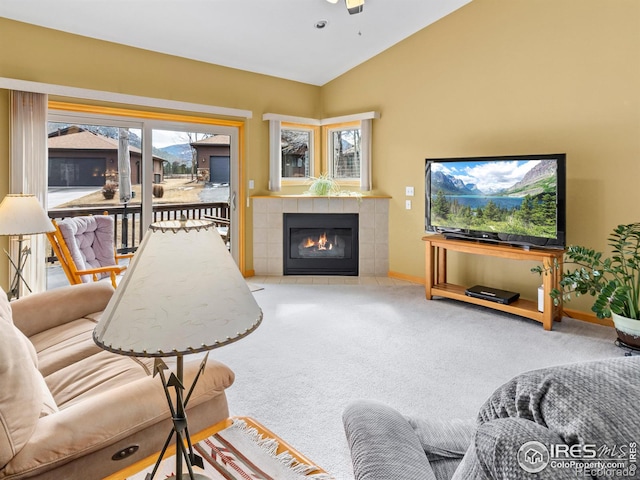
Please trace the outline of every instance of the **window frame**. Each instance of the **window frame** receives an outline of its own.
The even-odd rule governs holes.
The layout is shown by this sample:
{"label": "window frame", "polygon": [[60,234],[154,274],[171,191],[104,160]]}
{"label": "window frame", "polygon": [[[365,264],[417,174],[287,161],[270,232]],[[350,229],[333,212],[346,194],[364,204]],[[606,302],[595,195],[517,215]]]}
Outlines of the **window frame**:
{"label": "window frame", "polygon": [[[318,175],[321,169],[320,161],[321,155],[320,143],[318,139],[320,135],[320,128],[317,126],[301,123],[288,122],[282,121],[280,127],[281,131],[286,130],[302,131],[309,132],[309,157],[310,175],[307,177],[281,177],[281,184],[284,186],[290,186],[303,185],[307,184],[310,179]],[[282,172],[283,164],[282,149],[280,146],[280,172]]]}
{"label": "window frame", "polygon": [[98,125],[117,126],[128,128],[142,129],[142,211],[141,224],[144,232],[151,222],[153,203],[151,182],[153,178],[152,145],[152,130],[192,131],[196,129],[205,133],[230,135],[232,179],[234,178],[234,194],[230,185],[230,207],[232,235],[231,254],[242,272],[244,271],[246,259],[243,246],[245,235],[242,225],[245,213],[243,199],[246,194],[244,187],[244,155],[242,146],[244,141],[244,122],[240,121],[199,116],[195,114],[178,114],[166,112],[158,112],[111,106],[95,105],[89,103],[75,103],[49,99],[48,104],[48,122],[89,123]]}
{"label": "window frame", "polygon": [[[323,155],[323,171],[327,172],[330,177],[340,185],[351,186],[359,186],[362,175],[362,134],[361,121],[356,121],[330,124],[323,126],[323,136],[325,140],[325,151]],[[359,171],[357,177],[350,177],[336,178],[334,170],[335,166],[335,161],[333,145],[333,133],[339,131],[345,131],[348,130],[360,130],[360,146],[359,151],[360,159]]]}
{"label": "window frame", "polygon": [[371,180],[371,164],[372,120],[381,118],[379,112],[372,111],[361,113],[323,119],[317,119],[285,115],[273,113],[264,113],[262,119],[269,122],[269,191],[274,192],[280,192],[282,186],[304,185],[308,181],[282,179],[282,167],[281,130],[283,126],[294,124],[315,130],[314,153],[316,157],[313,163],[318,168],[314,170],[316,176],[323,174],[329,174],[328,170],[329,166],[328,159],[329,148],[328,143],[328,129],[334,129],[344,125],[351,126],[359,125],[360,131],[360,178],[346,179],[335,179],[339,185],[358,187],[361,191],[370,191],[372,187]]}

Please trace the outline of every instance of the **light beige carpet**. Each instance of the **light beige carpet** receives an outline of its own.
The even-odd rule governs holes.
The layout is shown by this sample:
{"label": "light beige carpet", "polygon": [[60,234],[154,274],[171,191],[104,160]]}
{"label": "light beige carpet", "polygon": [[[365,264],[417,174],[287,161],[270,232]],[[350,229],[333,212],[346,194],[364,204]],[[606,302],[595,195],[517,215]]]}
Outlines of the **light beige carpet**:
{"label": "light beige carpet", "polygon": [[423,286],[412,284],[399,286],[283,284],[269,283],[254,295],[264,314],[262,325],[245,339],[211,352],[211,356],[228,365],[236,373],[235,382],[227,391],[231,415],[246,415],[257,419],[340,480],[353,479],[351,462],[340,415],[348,403],[356,399],[371,399],[389,404],[404,414],[446,419],[455,418],[473,418],[486,398],[500,385],[523,371],[554,365],[623,355],[623,351],[614,345],[616,335],[613,329],[570,319],[555,324],[552,331],[545,331],[539,322],[452,300],[426,300]]}

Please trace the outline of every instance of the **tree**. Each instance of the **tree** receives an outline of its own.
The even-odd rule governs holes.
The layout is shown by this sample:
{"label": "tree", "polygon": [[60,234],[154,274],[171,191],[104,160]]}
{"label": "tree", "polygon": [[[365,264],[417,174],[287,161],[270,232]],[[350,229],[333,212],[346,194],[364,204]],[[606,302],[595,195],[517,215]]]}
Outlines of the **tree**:
{"label": "tree", "polygon": [[193,132],[187,132],[186,134],[190,144],[191,148],[192,157],[191,166],[191,180],[193,181],[197,172],[198,165],[197,158],[197,150],[192,144],[203,140],[214,135],[211,134],[205,134]]}
{"label": "tree", "polygon": [[556,202],[556,198],[555,194],[547,193],[542,198],[543,203],[544,217],[544,221],[545,225],[550,226],[555,226],[556,222],[556,213],[557,207]]}
{"label": "tree", "polygon": [[534,204],[534,200],[530,195],[526,195],[521,204],[520,209],[517,214],[517,217],[521,220],[524,225],[529,225],[531,221],[533,216]]}
{"label": "tree", "polygon": [[489,220],[496,221],[500,221],[500,210],[497,205],[493,200],[489,200],[485,207],[484,216]]}
{"label": "tree", "polygon": [[432,205],[432,208],[435,215],[443,219],[447,219],[450,211],[450,205],[445,196],[442,190],[438,190],[438,191]]}
{"label": "tree", "polygon": [[462,207],[460,215],[464,220],[465,225],[469,225],[472,223],[473,217],[472,211],[470,206],[466,206]]}

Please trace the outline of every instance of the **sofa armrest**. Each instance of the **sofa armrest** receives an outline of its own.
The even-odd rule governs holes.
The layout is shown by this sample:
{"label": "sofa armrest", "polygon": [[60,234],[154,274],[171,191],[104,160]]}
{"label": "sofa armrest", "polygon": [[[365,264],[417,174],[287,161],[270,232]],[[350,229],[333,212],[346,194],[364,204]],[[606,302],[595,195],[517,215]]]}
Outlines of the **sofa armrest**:
{"label": "sofa armrest", "polygon": [[[125,385],[121,385],[106,393],[97,394],[39,419],[36,429],[27,443],[5,467],[2,473],[9,477],[29,472],[33,475],[41,474],[73,460],[110,446],[119,441],[169,418],[170,412],[160,378],[148,376]],[[187,411],[222,394],[233,383],[234,374],[225,364],[209,360],[189,401]],[[200,366],[200,361],[185,362],[184,378],[186,387],[190,386]]]}
{"label": "sofa armrest", "polygon": [[385,405],[375,402],[362,400],[350,404],[343,413],[343,422],[350,450],[356,480],[387,480],[392,478],[396,480],[437,480],[419,440],[410,424],[400,413]]}
{"label": "sofa armrest", "polygon": [[40,293],[32,294],[11,302],[14,325],[28,337],[38,333],[100,311],[104,310],[114,292],[113,286],[105,282],[94,282],[96,283],[73,285],[67,286]]}

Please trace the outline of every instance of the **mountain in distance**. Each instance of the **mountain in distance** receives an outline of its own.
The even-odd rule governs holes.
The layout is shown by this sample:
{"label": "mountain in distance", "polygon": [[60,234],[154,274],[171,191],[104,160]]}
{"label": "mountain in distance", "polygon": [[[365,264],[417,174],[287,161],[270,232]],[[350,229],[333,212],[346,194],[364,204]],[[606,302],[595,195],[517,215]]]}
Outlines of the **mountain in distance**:
{"label": "mountain in distance", "polygon": [[157,149],[153,149],[161,152],[165,155],[164,159],[165,158],[173,162],[176,161],[180,163],[187,164],[191,164],[192,160],[192,149],[189,143],[185,143],[183,144],[177,144],[171,145]]}
{"label": "mountain in distance", "polygon": [[432,188],[432,192],[435,193],[440,190],[446,195],[485,195],[482,191],[478,189],[476,185],[471,183],[466,184],[458,178],[444,173],[440,171],[432,172],[431,180]]}
{"label": "mountain in distance", "polygon": [[556,166],[555,162],[549,162],[541,161],[525,174],[521,180],[512,186],[500,192],[500,196],[519,197],[523,197],[527,195],[534,196],[539,195],[545,192],[555,191],[556,185]]}
{"label": "mountain in distance", "polygon": [[433,193],[442,190],[445,195],[475,195],[492,196],[515,197],[523,197],[527,195],[534,196],[539,195],[545,192],[555,191],[556,185],[556,166],[554,162],[540,162],[526,173],[522,179],[510,187],[498,191],[484,192],[479,189],[475,184],[471,183],[466,184],[460,179],[442,172],[433,172],[431,180]]}

